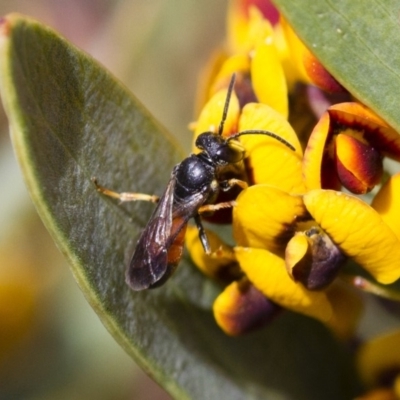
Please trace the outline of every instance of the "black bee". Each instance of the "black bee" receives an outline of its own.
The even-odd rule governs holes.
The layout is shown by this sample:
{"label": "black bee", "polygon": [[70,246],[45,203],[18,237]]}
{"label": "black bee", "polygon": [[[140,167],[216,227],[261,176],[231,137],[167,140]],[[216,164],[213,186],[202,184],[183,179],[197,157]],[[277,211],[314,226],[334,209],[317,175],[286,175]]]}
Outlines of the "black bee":
{"label": "black bee", "polygon": [[137,242],[135,250],[126,272],[126,282],[132,289],[137,291],[157,287],[163,284],[175,270],[182,256],[186,228],[189,219],[193,218],[198,229],[201,242],[206,253],[210,255],[211,251],[200,217],[201,213],[232,206],[234,202],[228,202],[213,204],[219,192],[228,190],[236,184],[243,188],[247,187],[247,183],[238,179],[227,179],[221,178],[229,167],[242,161],[245,156],[245,150],[237,139],[240,135],[257,134],[267,135],[276,139],[294,151],[294,147],[282,138],[271,132],[262,130],[248,130],[237,133],[227,138],[222,137],[222,134],[235,81],[235,75],[233,75],[229,87],[220,125],[217,133],[206,132],[199,135],[194,145],[202,151],[197,154],[192,154],[174,167],[165,191],[161,198],[149,195],[136,193],[116,193],[101,186],[93,179],[98,191],[104,194],[124,201],[141,200],[150,201],[158,203],[148,223]]}

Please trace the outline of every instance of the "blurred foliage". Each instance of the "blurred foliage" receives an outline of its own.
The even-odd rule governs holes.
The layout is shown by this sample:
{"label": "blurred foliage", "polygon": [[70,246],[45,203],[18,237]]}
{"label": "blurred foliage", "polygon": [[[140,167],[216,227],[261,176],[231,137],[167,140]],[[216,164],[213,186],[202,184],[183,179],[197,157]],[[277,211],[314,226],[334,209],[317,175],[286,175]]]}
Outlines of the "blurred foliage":
{"label": "blurred foliage", "polygon": [[[83,297],[76,285],[63,258],[59,253],[36,215],[24,186],[9,143],[7,122],[2,108],[0,114],[0,174],[3,194],[0,200],[0,251],[1,257],[0,280],[1,319],[0,332],[0,399],[124,399],[133,398],[137,400],[170,398],[139,369],[109,335]],[[198,2],[159,0],[151,2],[132,0],[79,0],[65,1],[36,0],[32,2],[13,0],[0,0],[0,15],[15,11],[29,15],[51,26],[98,59],[138,95],[147,106],[179,139],[186,148],[190,146],[191,136],[186,127],[193,118],[193,102],[198,74],[208,55],[210,41],[218,43],[224,31],[225,2],[215,4],[209,0]]]}

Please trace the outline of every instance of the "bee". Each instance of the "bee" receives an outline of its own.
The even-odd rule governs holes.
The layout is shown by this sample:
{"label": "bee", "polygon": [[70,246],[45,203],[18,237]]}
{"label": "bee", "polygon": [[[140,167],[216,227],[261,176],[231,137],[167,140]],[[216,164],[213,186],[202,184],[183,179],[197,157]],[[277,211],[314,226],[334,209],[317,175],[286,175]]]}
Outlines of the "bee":
{"label": "bee", "polygon": [[236,185],[244,189],[248,186],[245,181],[238,179],[225,179],[224,174],[231,166],[242,162],[245,156],[245,150],[237,139],[239,136],[253,134],[267,135],[279,141],[294,151],[294,147],[284,139],[270,131],[262,130],[247,130],[236,133],[225,139],[222,134],[235,81],[235,74],[230,82],[219,128],[217,132],[203,132],[196,138],[195,146],[202,151],[196,154],[192,154],[174,167],[165,191],[161,197],[138,193],[118,193],[100,186],[94,177],[93,182],[100,193],[123,201],[135,201],[139,200],[155,202],[157,205],[146,226],[139,237],[133,255],[126,271],[126,282],[130,288],[136,291],[158,287],[165,283],[175,270],[182,256],[186,229],[189,220],[193,218],[198,230],[200,240],[206,254],[211,254],[210,246],[199,214],[206,213],[233,206],[235,201],[225,202],[214,204],[218,194],[222,191],[227,191]]}

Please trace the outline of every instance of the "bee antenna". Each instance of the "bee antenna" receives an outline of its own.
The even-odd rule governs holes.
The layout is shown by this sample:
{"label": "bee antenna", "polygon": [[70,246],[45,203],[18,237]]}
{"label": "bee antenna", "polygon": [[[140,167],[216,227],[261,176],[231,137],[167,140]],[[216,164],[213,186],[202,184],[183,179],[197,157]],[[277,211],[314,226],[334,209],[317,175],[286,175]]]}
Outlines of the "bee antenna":
{"label": "bee antenna", "polygon": [[236,74],[233,74],[229,85],[226,99],[223,112],[221,121],[219,127],[218,131],[218,135],[222,135],[223,130],[225,121],[227,117],[228,110],[231,96],[235,82]]}
{"label": "bee antenna", "polygon": [[295,147],[278,135],[272,132],[265,130],[244,130],[246,131],[239,132],[229,137],[228,140],[229,141],[243,135],[256,134],[264,135],[269,136],[275,139],[283,144],[293,151],[295,151]]}

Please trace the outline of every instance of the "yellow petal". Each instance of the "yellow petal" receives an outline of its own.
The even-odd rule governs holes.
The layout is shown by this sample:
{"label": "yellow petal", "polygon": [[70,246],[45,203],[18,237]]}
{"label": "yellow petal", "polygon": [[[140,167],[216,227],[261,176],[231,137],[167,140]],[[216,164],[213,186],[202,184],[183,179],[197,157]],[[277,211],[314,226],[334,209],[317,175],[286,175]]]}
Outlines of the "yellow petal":
{"label": "yellow petal", "polygon": [[351,257],[364,268],[379,282],[383,284],[392,283],[400,277],[400,242],[392,231],[374,209],[359,199],[343,193],[330,190],[313,190],[304,195],[304,202],[308,210],[314,219],[347,256]]}
{"label": "yellow petal", "polygon": [[288,274],[293,278],[293,268],[300,263],[307,254],[309,248],[309,244],[307,238],[303,232],[297,232],[290,240],[286,248],[285,253],[285,263],[287,270]]}
{"label": "yellow petal", "polygon": [[393,399],[391,399],[388,400],[392,400],[394,399],[397,400],[400,398],[400,374],[397,374],[395,381],[393,387],[394,385],[393,392]]}
{"label": "yellow petal", "polygon": [[246,279],[238,282],[234,282],[227,286],[224,290],[216,299],[213,305],[213,312],[217,323],[227,334],[235,336],[243,334],[258,328],[271,321],[274,317],[282,311],[281,307],[272,302],[268,299],[259,291]]}
{"label": "yellow petal", "polygon": [[294,66],[297,70],[298,81],[299,80],[305,83],[310,83],[318,86],[328,92],[344,92],[345,90],[322,65],[319,61],[309,50],[298,37],[285,19],[281,17],[281,24],[289,50],[291,59]]}
{"label": "yellow petal", "polygon": [[257,185],[249,187],[241,192],[237,199],[237,203],[233,211],[233,232],[236,243],[242,246],[268,249],[275,252],[283,254],[284,249],[288,241],[294,233],[296,223],[298,218],[302,218],[306,213],[301,196],[293,196],[279,189],[266,185]]}
{"label": "yellow petal", "polygon": [[379,387],[380,388],[375,388],[368,391],[360,396],[357,397],[356,400],[399,400],[400,396],[396,394],[397,392],[391,388]]}
{"label": "yellow petal", "polygon": [[400,364],[400,331],[398,330],[378,337],[362,345],[359,350],[357,356],[357,365],[359,373],[365,384],[373,386],[379,383],[379,379],[385,371],[390,371],[394,368],[398,368]]}
{"label": "yellow petal", "polygon": [[212,91],[212,85],[215,80],[215,78],[219,72],[221,67],[224,63],[227,58],[227,55],[224,50],[218,48],[213,51],[206,63],[201,69],[198,79],[196,95],[195,104],[195,115],[199,115],[202,109],[206,103],[217,91]]}
{"label": "yellow petal", "polygon": [[305,189],[304,186],[301,168],[302,162],[302,150],[296,134],[290,125],[284,117],[267,105],[263,104],[250,103],[245,106],[239,120],[239,127],[240,131],[256,129],[270,131],[288,142],[297,150],[293,151],[276,139],[265,135],[243,135],[240,139],[246,150],[249,161],[250,174],[253,182],[257,184],[266,183],[280,188],[290,193],[303,193]]}
{"label": "yellow petal", "polygon": [[252,6],[248,9],[244,9],[241,0],[232,0],[228,10],[228,46],[233,53],[249,53],[256,45],[260,43],[266,38],[272,36],[273,30],[269,21],[264,18],[262,14],[257,8]]}
{"label": "yellow petal", "polygon": [[[286,119],[278,112],[271,107],[265,104],[251,103],[244,107],[240,116],[239,125],[239,130],[241,131],[254,129],[261,130],[266,130],[272,132],[287,141],[296,149],[295,153],[302,157],[302,149],[296,133]],[[263,142],[271,144],[278,144],[283,147],[287,147],[275,139],[268,136],[261,135],[247,135],[241,137],[241,141],[245,146],[247,151],[251,151],[255,147],[259,146]]]}
{"label": "yellow petal", "polygon": [[249,175],[251,180],[254,184],[267,184],[278,188],[292,194],[301,194],[305,192],[303,177],[301,173],[301,158],[294,152],[279,145],[273,145],[265,142],[255,148],[250,152],[245,152],[248,157],[248,161],[247,166],[250,173]]}
{"label": "yellow petal", "polygon": [[354,194],[364,194],[372,190],[375,185],[379,184],[383,173],[383,165],[381,155],[377,149],[367,143],[349,135],[340,133],[336,137],[336,164],[338,175],[344,187]]}
{"label": "yellow petal", "polygon": [[271,300],[283,307],[318,319],[324,321],[330,320],[332,313],[332,308],[324,292],[312,292],[307,290],[300,284],[294,282],[287,273],[284,260],[266,250],[239,247],[235,247],[235,253],[242,269],[255,287]]}
{"label": "yellow petal", "polygon": [[247,45],[249,24],[248,17],[244,11],[241,4],[241,0],[230,0],[227,15],[227,26],[228,46],[231,52],[245,52],[248,50]]}
{"label": "yellow petal", "polygon": [[286,120],[289,112],[288,107],[288,90],[283,68],[279,59],[278,53],[272,38],[270,38],[255,48],[251,64],[251,76],[254,91],[260,103],[265,103],[280,113]]}
{"label": "yellow petal", "polygon": [[221,89],[223,87],[227,87],[230,81],[233,74],[239,72],[245,73],[249,73],[250,69],[250,60],[248,54],[236,54],[225,60],[220,69],[214,80],[212,85],[211,92],[214,93]]}
{"label": "yellow petal", "polygon": [[199,238],[198,230],[195,226],[189,225],[186,232],[185,239],[185,243],[192,259],[195,265],[206,275],[214,279],[231,282],[233,279],[237,279],[240,275],[240,271],[237,265],[234,254],[231,248],[227,245],[213,232],[209,230],[206,230],[206,234],[212,251],[216,253],[212,255],[207,255],[204,250]]}
{"label": "yellow petal", "polygon": [[294,86],[299,79],[297,68],[294,64],[290,54],[290,50],[281,24],[279,23],[274,26],[274,41],[279,55],[280,61],[284,71],[289,92],[291,92]]}
{"label": "yellow petal", "polygon": [[382,187],[374,198],[371,205],[380,215],[384,222],[390,227],[400,241],[400,172],[390,178]]}
{"label": "yellow petal", "polygon": [[345,284],[344,284],[337,281],[330,286],[326,292],[332,306],[333,311],[331,319],[328,320],[326,324],[341,340],[349,340],[353,338],[359,322],[363,309],[363,300],[359,292]]}
{"label": "yellow petal", "polygon": [[353,102],[335,104],[328,109],[332,121],[335,121],[353,132],[351,134],[360,137],[384,155],[400,161],[400,134],[392,128],[383,120],[371,110],[365,106],[361,104]]}
{"label": "yellow petal", "polygon": [[[223,111],[225,106],[227,94],[227,89],[223,89],[216,93],[206,104],[202,110],[198,120],[195,125],[195,128],[193,142],[194,143],[199,135],[204,132],[218,132],[219,127],[222,119]],[[240,110],[238,100],[234,92],[232,94],[230,100],[227,117],[224,124],[223,136],[228,136],[237,131],[237,127]],[[194,146],[194,152],[198,153],[200,150]]]}
{"label": "yellow petal", "polygon": [[[302,171],[303,173],[305,186],[307,190],[318,189],[322,188],[322,183],[321,179],[323,166],[323,158],[334,158],[333,149],[327,148],[327,144],[332,134],[330,131],[330,116],[328,112],[325,112],[320,119],[314,128],[309,139],[304,155],[302,167]],[[332,164],[327,172],[330,173],[334,168]],[[324,157],[329,150],[331,152],[330,157]],[[341,188],[339,184],[337,188]]]}
{"label": "yellow petal", "polygon": [[280,23],[282,27],[288,46],[290,52],[290,56],[293,64],[296,67],[298,79],[305,83],[312,83],[312,82],[307,73],[303,62],[304,56],[310,52],[301,41],[290,26],[285,19],[281,17]]}
{"label": "yellow petal", "polygon": [[[350,102],[333,105],[325,112],[313,130],[306,149],[303,162],[303,170],[305,185],[308,190],[321,188],[338,190],[341,186],[336,171],[336,162],[335,149],[333,137],[339,134],[344,134],[343,139],[350,135],[353,146],[347,148],[351,154],[356,147],[361,147],[363,143],[368,146],[370,154],[366,159],[365,165],[359,168],[358,161],[353,162],[359,170],[366,169],[360,176],[375,174],[376,169],[376,180],[379,180],[380,156],[387,156],[400,161],[400,135],[369,109],[358,103]],[[349,189],[355,192],[360,189],[353,190],[352,186],[361,186],[351,182],[350,174],[343,174],[344,166],[339,164],[339,172],[344,184],[350,182]],[[367,164],[371,157],[374,159],[372,167]],[[344,154],[338,154],[340,161],[344,161]],[[358,151],[361,155],[366,152]],[[371,184],[367,182],[367,189]],[[354,146],[358,142],[360,146]],[[345,159],[351,159],[346,155]],[[343,151],[343,147],[338,151]]]}
{"label": "yellow petal", "polygon": [[286,265],[289,273],[296,282],[301,282],[308,290],[321,290],[331,285],[336,278],[346,259],[346,258],[336,244],[333,243],[329,236],[318,227],[314,226],[305,232],[297,233],[290,241],[286,249],[285,255]]}

